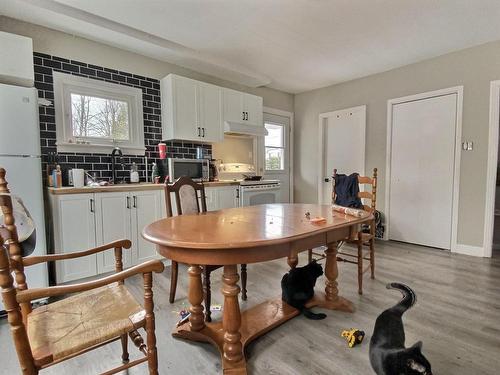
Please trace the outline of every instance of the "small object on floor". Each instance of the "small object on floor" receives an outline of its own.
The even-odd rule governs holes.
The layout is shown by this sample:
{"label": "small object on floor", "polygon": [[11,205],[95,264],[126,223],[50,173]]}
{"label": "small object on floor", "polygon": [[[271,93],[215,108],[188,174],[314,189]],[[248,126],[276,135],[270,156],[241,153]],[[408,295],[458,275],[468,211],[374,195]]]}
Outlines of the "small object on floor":
{"label": "small object on floor", "polygon": [[352,328],[351,329],[342,331],[341,336],[345,338],[346,338],[349,347],[352,348],[362,342],[365,336],[365,332],[358,329]]}
{"label": "small object on floor", "polygon": [[309,221],[310,219],[310,212],[306,212],[305,215],[305,216]]}
{"label": "small object on floor", "polygon": [[222,311],[222,306],[218,304],[214,305],[211,305],[211,306],[210,310],[213,311]]}
{"label": "small object on floor", "polygon": [[310,222],[313,224],[322,224],[327,222],[326,218],[322,217],[317,217],[310,219]]}
{"label": "small object on floor", "polygon": [[[178,327],[182,325],[188,321],[191,314],[188,311],[187,314],[180,314],[181,318],[178,322],[176,326]],[[183,309],[183,311],[181,313],[185,311]]]}

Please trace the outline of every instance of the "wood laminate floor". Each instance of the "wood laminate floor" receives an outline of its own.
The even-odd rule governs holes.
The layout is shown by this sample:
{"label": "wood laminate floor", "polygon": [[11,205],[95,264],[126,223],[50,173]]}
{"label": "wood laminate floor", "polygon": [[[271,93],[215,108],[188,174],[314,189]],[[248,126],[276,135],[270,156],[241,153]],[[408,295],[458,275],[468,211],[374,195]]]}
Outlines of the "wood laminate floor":
{"label": "wood laminate floor", "polygon": [[[468,257],[433,249],[394,242],[378,242],[376,280],[365,278],[364,295],[358,297],[355,265],[340,264],[339,286],[341,294],[353,301],[358,310],[353,314],[327,311],[328,317],[322,321],[312,321],[300,316],[275,329],[252,344],[249,349],[249,374],[373,374],[368,359],[368,345],[375,320],[379,313],[400,300],[399,292],[385,289],[386,283],[394,281],[404,282],[413,287],[417,294],[418,302],[404,317],[408,346],[422,339],[424,353],[430,361],[435,375],[500,374],[500,253],[492,259]],[[169,268],[161,275],[155,275],[154,286],[160,374],[220,374],[219,354],[211,345],[191,343],[171,338],[170,331],[177,319],[177,312],[187,306],[186,268],[181,266],[176,304],[168,304]],[[248,301],[240,304],[242,309],[280,294],[280,279],[287,270],[286,260],[276,261],[248,266]],[[93,374],[109,369],[120,362],[120,343],[115,343],[42,371],[43,374]],[[6,318],[0,321],[0,374],[15,374],[20,373]],[[339,332],[353,326],[366,331],[367,337],[361,346],[349,350]],[[212,275],[212,304],[222,303],[220,288],[221,269]],[[126,283],[139,299],[142,295],[142,279],[133,277]],[[129,374],[147,374],[146,365],[129,370]],[[316,289],[323,288],[325,278],[321,278]],[[137,351],[131,347],[131,358],[137,358]],[[302,254],[301,265],[306,262]]]}

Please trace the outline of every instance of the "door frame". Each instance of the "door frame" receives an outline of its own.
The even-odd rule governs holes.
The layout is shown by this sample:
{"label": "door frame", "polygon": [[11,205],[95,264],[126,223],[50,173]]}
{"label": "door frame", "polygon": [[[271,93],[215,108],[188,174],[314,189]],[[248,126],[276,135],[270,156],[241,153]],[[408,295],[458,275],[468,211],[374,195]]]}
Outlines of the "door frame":
{"label": "door frame", "polygon": [[458,211],[459,193],[460,171],[462,125],[463,93],[463,86],[457,86],[453,87],[447,88],[387,100],[387,132],[386,155],[385,202],[385,221],[386,229],[384,235],[384,240],[388,240],[390,233],[390,194],[392,143],[393,106],[399,104],[437,97],[453,94],[457,94],[456,120],[455,139],[454,171],[453,186],[451,237],[450,248],[451,252],[458,252],[457,236],[458,222]]}
{"label": "door frame", "polygon": [[500,80],[490,81],[490,103],[489,124],[488,147],[487,172],[485,200],[484,239],[483,237],[482,257],[491,257],[492,253],[494,229],[494,217],[495,205],[497,165],[500,118]]}
{"label": "door frame", "polygon": [[366,162],[366,113],[367,105],[361,105],[359,106],[351,107],[328,112],[322,113],[319,114],[318,132],[318,140],[320,147],[318,147],[318,158],[317,181],[318,187],[317,196],[317,200],[318,204],[322,201],[323,193],[323,183],[325,163],[324,156],[325,147],[323,142],[325,133],[324,129],[328,118],[336,114],[342,113],[346,111],[356,112],[360,111],[363,116],[365,125],[363,129],[364,136],[362,137],[363,143],[362,152],[364,161],[363,170],[359,172],[363,175],[365,174]]}
{"label": "door frame", "polygon": [[[266,113],[273,115],[283,116],[289,118],[289,143],[288,147],[289,153],[289,193],[290,203],[294,203],[294,162],[293,164],[294,158],[294,113],[287,111],[264,106],[263,109],[263,114]],[[260,154],[258,160],[260,160],[261,165],[258,166],[262,168],[265,173],[265,167],[263,158]],[[256,149],[254,152],[258,152]]]}

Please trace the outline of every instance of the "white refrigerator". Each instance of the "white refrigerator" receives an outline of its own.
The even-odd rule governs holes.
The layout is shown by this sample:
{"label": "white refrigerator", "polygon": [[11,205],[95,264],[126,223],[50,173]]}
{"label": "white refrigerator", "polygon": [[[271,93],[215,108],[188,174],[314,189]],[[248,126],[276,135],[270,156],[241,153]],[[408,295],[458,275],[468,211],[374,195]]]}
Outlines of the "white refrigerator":
{"label": "white refrigerator", "polygon": [[[10,85],[0,84],[0,166],[6,170],[6,178],[11,194],[20,197],[35,223],[36,239],[36,244],[30,255],[46,255],[46,243],[42,181],[40,137],[38,111],[38,97],[36,89]],[[28,287],[48,287],[48,276],[46,263],[25,268]],[[0,311],[5,309],[0,297]]]}

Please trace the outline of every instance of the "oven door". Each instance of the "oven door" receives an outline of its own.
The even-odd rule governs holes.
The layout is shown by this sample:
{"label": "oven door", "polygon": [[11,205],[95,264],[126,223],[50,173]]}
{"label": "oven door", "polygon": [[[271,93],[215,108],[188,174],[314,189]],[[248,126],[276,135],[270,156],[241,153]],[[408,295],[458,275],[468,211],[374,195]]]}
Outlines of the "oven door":
{"label": "oven door", "polygon": [[273,185],[271,186],[240,186],[240,206],[250,206],[262,204],[269,204],[276,203],[280,202],[280,185]]}

